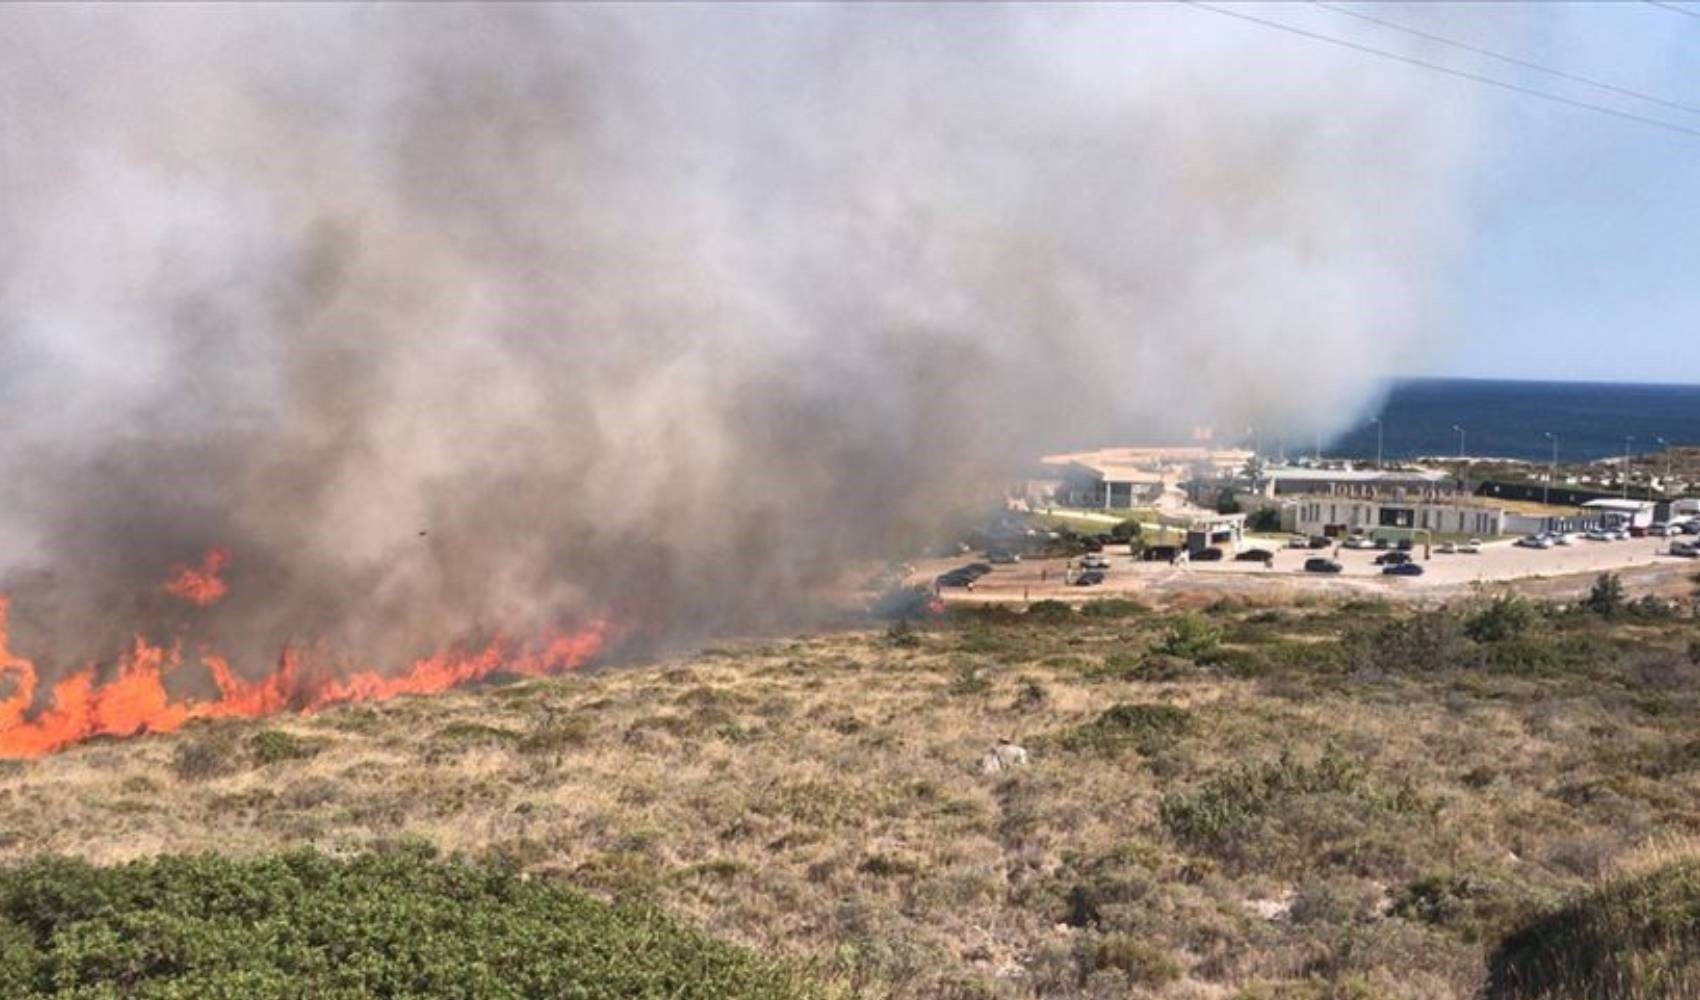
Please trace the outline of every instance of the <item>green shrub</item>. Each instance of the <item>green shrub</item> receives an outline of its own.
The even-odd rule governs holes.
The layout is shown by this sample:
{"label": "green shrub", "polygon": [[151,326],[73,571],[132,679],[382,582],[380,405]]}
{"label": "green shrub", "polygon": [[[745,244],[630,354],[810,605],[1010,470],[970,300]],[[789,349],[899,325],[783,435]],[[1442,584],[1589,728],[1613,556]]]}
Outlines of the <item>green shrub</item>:
{"label": "green shrub", "polygon": [[807,986],[771,962],[678,925],[654,910],[616,906],[503,869],[438,863],[419,850],[338,860],[311,852],[238,860],[209,855],[167,857],[102,869],[77,860],[45,859],[0,872],[0,994],[9,998],[200,997],[286,998],[445,997],[707,998],[736,997],[764,1000],[811,995]]}
{"label": "green shrub", "polygon": [[1164,635],[1160,650],[1170,655],[1195,660],[1210,653],[1220,643],[1221,631],[1205,619],[1195,614],[1185,614],[1174,620]]}
{"label": "green shrub", "polygon": [[172,769],[178,779],[189,782],[206,780],[230,774],[237,770],[236,747],[232,738],[223,731],[217,731],[181,741],[173,748]]}
{"label": "green shrub", "polygon": [[1035,602],[1029,606],[1026,613],[1028,618],[1033,621],[1049,623],[1058,623],[1067,621],[1074,617],[1074,610],[1067,602],[1051,599],[1047,599]]}
{"label": "green shrub", "polygon": [[1149,609],[1139,602],[1122,598],[1107,598],[1083,603],[1080,613],[1085,617],[1103,619],[1116,619],[1136,616],[1147,613]]}
{"label": "green shrub", "polygon": [[1148,756],[1169,745],[1192,728],[1192,717],[1184,708],[1155,704],[1117,704],[1106,710],[1091,722],[1071,730],[1061,740],[1062,746],[1070,751],[1115,754],[1131,748]]}
{"label": "green shrub", "polygon": [[1177,961],[1161,948],[1128,934],[1111,934],[1099,940],[1094,953],[1094,965],[1097,970],[1116,969],[1125,974],[1132,982],[1151,987],[1162,987],[1180,978],[1183,970]]}
{"label": "green shrub", "polygon": [[1535,622],[1534,608],[1526,601],[1514,595],[1497,597],[1465,622],[1465,632],[1473,640],[1484,643],[1504,641],[1521,635]]}
{"label": "green shrub", "polygon": [[1493,959],[1486,994],[1496,1000],[1551,1000],[1584,996],[1601,1000],[1639,1000],[1656,997],[1671,1000],[1700,996],[1700,939],[1694,931],[1700,923],[1700,859],[1688,858],[1636,875],[1615,880],[1528,924],[1504,940]]}
{"label": "green shrub", "polygon": [[312,758],[325,748],[326,740],[304,737],[278,730],[263,730],[249,737],[248,747],[257,762],[263,765]]}
{"label": "green shrub", "polygon": [[1386,792],[1371,783],[1362,765],[1330,750],[1311,763],[1305,763],[1284,752],[1276,761],[1226,768],[1192,791],[1166,794],[1159,802],[1159,818],[1167,830],[1180,841],[1214,849],[1252,831],[1265,815],[1290,798],[1328,794],[1348,796],[1370,806],[1399,812],[1412,811],[1418,804],[1407,785]]}

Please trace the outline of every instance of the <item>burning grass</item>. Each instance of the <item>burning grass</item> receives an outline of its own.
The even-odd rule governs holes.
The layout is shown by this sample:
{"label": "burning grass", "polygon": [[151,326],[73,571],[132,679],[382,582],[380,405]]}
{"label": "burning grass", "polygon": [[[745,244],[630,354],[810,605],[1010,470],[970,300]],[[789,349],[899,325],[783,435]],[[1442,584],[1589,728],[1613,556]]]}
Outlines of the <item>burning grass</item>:
{"label": "burning grass", "polygon": [[[627,904],[657,905],[688,923],[797,964],[828,994],[875,997],[1472,997],[1493,982],[1496,957],[1611,884],[1624,858],[1700,826],[1700,666],[1689,656],[1693,619],[1520,609],[1511,628],[1491,606],[1423,610],[1318,604],[1280,610],[1216,607],[1195,618],[1154,612],[1111,618],[1048,608],[1038,620],[993,614],[902,633],[833,634],[731,649],[661,664],[369,703],[273,720],[191,721],[178,735],[83,745],[0,773],[0,857],[19,863],[51,851],[108,863],[188,850],[260,857],[309,843],[338,854],[371,851],[401,835]],[[1002,738],[1027,747],[1027,763],[986,772],[981,757]],[[1616,924],[1576,918],[1563,925],[1587,934]],[[1635,969],[1633,944],[1612,962]]]}

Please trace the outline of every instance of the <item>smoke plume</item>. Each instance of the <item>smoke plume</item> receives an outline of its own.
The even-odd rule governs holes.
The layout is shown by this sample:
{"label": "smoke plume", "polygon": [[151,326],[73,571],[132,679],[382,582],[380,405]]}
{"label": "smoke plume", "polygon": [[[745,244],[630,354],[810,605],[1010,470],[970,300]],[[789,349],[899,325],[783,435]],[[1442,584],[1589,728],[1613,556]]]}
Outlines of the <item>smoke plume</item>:
{"label": "smoke plume", "polygon": [[[1406,72],[1330,55],[1183,7],[233,6],[11,7],[0,12],[0,591],[13,591],[19,643],[60,667],[112,650],[137,628],[168,632],[192,618],[245,663],[304,639],[383,661],[460,638],[591,616],[674,633],[772,624],[850,557],[883,553],[1048,447],[1170,440],[1199,425],[1308,436],[1354,417],[1379,378],[1420,347],[1424,300],[1457,223],[1472,109]],[[204,610],[174,598],[160,582],[225,547],[228,596]]]}

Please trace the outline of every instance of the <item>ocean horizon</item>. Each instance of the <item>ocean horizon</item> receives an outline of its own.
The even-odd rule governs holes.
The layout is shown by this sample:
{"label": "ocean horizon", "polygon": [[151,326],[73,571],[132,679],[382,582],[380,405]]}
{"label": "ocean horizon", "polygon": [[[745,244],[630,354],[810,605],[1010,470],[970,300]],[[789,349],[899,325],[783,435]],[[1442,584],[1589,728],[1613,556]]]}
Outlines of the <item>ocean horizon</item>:
{"label": "ocean horizon", "polygon": [[[1663,451],[1660,439],[1674,446],[1700,446],[1700,384],[1525,380],[1493,378],[1418,377],[1393,380],[1379,412],[1383,457],[1402,459],[1460,454],[1459,426],[1463,428],[1463,450],[1468,456],[1548,461],[1554,445],[1548,434],[1557,436],[1559,462],[1586,462],[1623,455],[1626,449],[1638,455]],[[1323,444],[1326,455],[1373,460],[1376,454],[1377,428],[1368,418],[1356,428]],[[1296,449],[1288,442],[1288,454],[1309,453],[1309,444]]]}

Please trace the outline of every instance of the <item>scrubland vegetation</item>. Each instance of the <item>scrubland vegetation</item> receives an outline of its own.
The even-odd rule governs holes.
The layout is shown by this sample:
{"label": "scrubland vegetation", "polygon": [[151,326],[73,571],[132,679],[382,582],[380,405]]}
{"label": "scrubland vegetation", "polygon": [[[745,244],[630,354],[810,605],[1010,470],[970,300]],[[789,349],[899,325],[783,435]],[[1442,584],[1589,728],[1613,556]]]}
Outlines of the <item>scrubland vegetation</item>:
{"label": "scrubland vegetation", "polygon": [[[1700,825],[1700,630],[1688,609],[1598,587],[1590,600],[1565,609],[1508,599],[1427,609],[1363,602],[1156,612],[1125,601],[990,612],[933,624],[714,648],[670,662],[261,722],[222,723],[9,765],[0,781],[0,846],[15,869],[0,884],[0,975],[23,997],[119,976],[117,990],[63,995],[213,995],[131,988],[196,956],[259,953],[228,973],[326,975],[317,947],[352,919],[355,942],[407,941],[412,959],[372,972],[399,997],[476,951],[496,962],[458,996],[502,975],[569,976],[574,963],[500,965],[608,937],[587,995],[660,996],[679,969],[715,969],[705,996],[1363,998],[1691,997],[1700,985],[1700,854],[1684,839]],[[208,885],[262,902],[290,957],[275,960],[211,906],[188,902]],[[156,899],[169,900],[205,929],[121,914]],[[345,902],[322,919],[289,902],[299,882]],[[188,851],[222,855],[107,869],[38,859],[59,854],[105,866]],[[467,915],[436,910],[444,885],[471,887]],[[358,898],[404,898],[363,931]],[[983,766],[1001,739],[1026,748],[1026,760]],[[630,967],[608,960],[611,950],[655,957]],[[494,943],[474,950],[460,935],[487,933]],[[582,995],[553,985],[514,995]],[[100,892],[130,903],[90,909]]]}

